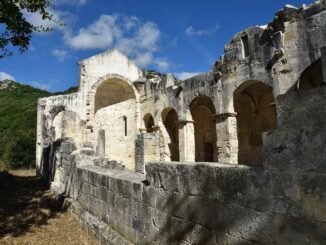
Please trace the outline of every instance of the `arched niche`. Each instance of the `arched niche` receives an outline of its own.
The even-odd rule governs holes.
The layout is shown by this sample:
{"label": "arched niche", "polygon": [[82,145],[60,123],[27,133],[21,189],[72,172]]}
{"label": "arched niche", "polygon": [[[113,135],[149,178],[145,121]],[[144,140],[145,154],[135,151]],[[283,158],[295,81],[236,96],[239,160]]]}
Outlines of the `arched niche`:
{"label": "arched niche", "polygon": [[190,107],[190,111],[194,122],[195,144],[195,162],[212,162],[217,161],[217,145],[216,128],[216,124],[214,119],[214,115],[216,112],[213,102],[209,97],[201,95],[196,98],[191,102]]}
{"label": "arched niche", "polygon": [[143,119],[145,128],[146,130],[146,132],[150,133],[154,131],[153,126],[154,128],[154,120],[153,116],[149,113],[145,115]]}
{"label": "arched niche", "polygon": [[165,143],[167,146],[168,150],[167,154],[170,156],[170,160],[173,161],[179,161],[180,157],[179,156],[179,133],[178,118],[177,113],[174,109],[169,107],[163,110],[161,115],[163,124],[165,129],[165,131],[163,131],[163,135]]}
{"label": "arched niche", "polygon": [[126,80],[116,77],[112,77],[98,84],[94,93],[94,117],[91,122],[94,130],[95,144],[103,146],[106,158],[120,162],[131,170],[135,168],[135,142],[137,131],[137,104],[136,95],[133,86]]}
{"label": "arched niche", "polygon": [[298,81],[297,85],[299,90],[306,90],[326,85],[324,82],[323,84],[323,77],[322,64],[321,59],[319,59],[303,71]]}
{"label": "arched niche", "polygon": [[276,109],[275,109],[273,92],[271,87],[259,81],[247,81],[237,88],[234,94],[234,108],[237,114],[238,149],[238,163],[248,165],[262,165],[263,161],[262,151],[263,145],[263,140],[262,133],[276,127]]}
{"label": "arched niche", "polygon": [[103,108],[130,100],[134,100],[136,99],[134,91],[132,87],[126,82],[120,79],[115,78],[104,81],[100,84],[97,89],[95,95],[94,109],[94,113]]}

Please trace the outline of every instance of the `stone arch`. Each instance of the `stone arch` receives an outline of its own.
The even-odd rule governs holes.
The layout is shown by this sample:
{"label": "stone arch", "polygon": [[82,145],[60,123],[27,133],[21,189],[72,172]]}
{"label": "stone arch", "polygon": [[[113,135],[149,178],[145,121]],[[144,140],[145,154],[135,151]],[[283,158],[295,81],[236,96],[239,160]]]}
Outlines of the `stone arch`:
{"label": "stone arch", "polygon": [[136,99],[133,89],[129,85],[129,84],[122,80],[113,78],[114,79],[107,80],[100,84],[97,89],[95,93],[94,104],[94,113],[96,114],[97,111],[103,108],[116,104],[129,100]]}
{"label": "stone arch", "polygon": [[150,133],[154,131],[153,126],[154,128],[155,123],[154,125],[154,120],[153,116],[149,113],[147,113],[143,118],[144,124],[146,131],[146,132]]}
{"label": "stone arch", "polygon": [[191,102],[190,106],[190,110],[192,118],[194,122],[195,144],[195,162],[211,162],[218,161],[217,146],[216,125],[214,117],[216,110],[213,102],[210,98],[206,96],[200,95]]}
{"label": "stone arch", "polygon": [[163,110],[161,114],[161,118],[162,120],[163,126],[161,130],[164,140],[164,151],[166,156],[165,160],[170,161],[179,161],[180,158],[179,153],[179,133],[178,116],[176,110],[171,107],[168,107]]}
{"label": "stone arch", "polygon": [[297,83],[297,89],[300,90],[306,90],[326,85],[323,81],[323,72],[322,63],[321,59],[319,59],[313,63],[306,68],[301,74],[299,79]]}
{"label": "stone arch", "polygon": [[272,88],[264,83],[259,81],[247,81],[237,88],[234,93],[234,109],[237,114],[238,151],[238,164],[255,165],[262,165],[263,161],[262,151],[263,145],[263,137],[262,133],[276,127],[276,111],[274,103],[274,98]]}
{"label": "stone arch", "polygon": [[[103,77],[99,78],[97,82],[93,84],[93,85],[88,94],[86,104],[88,113],[87,118],[89,120],[94,117],[95,113],[97,112],[98,108],[96,108],[96,94],[101,85],[106,84],[108,84],[112,82],[116,84],[118,83],[122,89],[126,89],[127,90],[129,95],[131,95],[131,90],[133,91],[133,95],[129,97],[133,97],[136,101],[136,104],[138,105],[139,99],[139,94],[137,90],[129,79],[123,76],[115,74],[110,74]],[[136,107],[137,116],[139,113],[139,106]],[[106,102],[109,103],[117,103],[120,101],[112,101],[110,102]],[[122,100],[126,99],[124,95],[120,100]],[[138,116],[137,118],[138,121]]]}
{"label": "stone arch", "polygon": [[89,108],[91,121],[89,123],[93,128],[95,141],[99,147],[99,145],[103,145],[104,149],[104,157],[121,162],[124,165],[129,169],[134,169],[135,165],[135,141],[137,137],[137,129],[139,129],[139,106],[138,102],[139,96],[132,83],[127,79],[121,76],[115,75],[111,75],[102,78],[93,86],[89,96]]}

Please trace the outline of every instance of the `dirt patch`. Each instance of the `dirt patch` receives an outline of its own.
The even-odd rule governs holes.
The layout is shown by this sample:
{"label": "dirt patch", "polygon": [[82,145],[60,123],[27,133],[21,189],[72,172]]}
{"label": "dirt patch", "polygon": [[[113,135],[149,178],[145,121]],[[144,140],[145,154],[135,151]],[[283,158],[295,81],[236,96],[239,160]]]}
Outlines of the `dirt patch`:
{"label": "dirt patch", "polygon": [[77,219],[71,214],[64,211],[55,199],[53,194],[42,182],[40,178],[35,175],[35,170],[17,170],[19,171],[0,172],[0,244],[92,244],[99,244],[96,240],[79,226]]}

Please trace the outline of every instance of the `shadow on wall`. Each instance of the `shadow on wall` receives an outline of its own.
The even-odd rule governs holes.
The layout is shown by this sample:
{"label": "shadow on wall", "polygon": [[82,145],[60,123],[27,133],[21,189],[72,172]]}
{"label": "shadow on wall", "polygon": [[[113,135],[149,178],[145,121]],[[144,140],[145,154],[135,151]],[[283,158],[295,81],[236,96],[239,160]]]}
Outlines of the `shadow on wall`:
{"label": "shadow on wall", "polygon": [[[296,187],[303,191],[307,191],[306,180],[305,176],[298,175],[299,182],[293,181],[293,176],[283,176],[279,173],[269,173],[260,167],[213,167],[203,165],[199,166],[187,167],[179,165],[175,167],[158,167],[154,181],[155,188],[149,186],[145,192],[154,193],[149,190],[154,189],[156,201],[153,213],[148,216],[139,216],[140,219],[149,219],[153,226],[153,236],[146,244],[262,244],[323,244],[326,240],[324,225],[321,217],[315,218],[307,217],[299,202],[288,190]],[[315,201],[320,205],[324,203],[314,196]],[[298,212],[297,216],[293,216],[293,212]],[[177,173],[173,173],[175,169]]]}
{"label": "shadow on wall", "polygon": [[[180,172],[178,173],[180,185],[174,188],[186,187],[185,190],[175,190],[176,192],[167,192],[168,187],[161,176],[155,176],[161,180],[160,189],[157,193],[155,216],[151,219],[156,230],[155,234],[147,244],[252,244],[256,242],[264,244],[269,244],[273,243],[273,216],[267,213],[259,210],[269,210],[271,206],[270,197],[271,192],[270,179],[264,172],[262,168],[253,168],[249,172],[247,168],[213,168],[202,166],[194,166],[190,168],[190,175],[187,174],[188,169],[178,165]],[[249,178],[256,179],[253,183],[248,183]],[[177,177],[175,176],[168,176],[171,178]],[[252,209],[247,207],[253,205]],[[254,193],[250,194],[251,191],[255,191]]]}

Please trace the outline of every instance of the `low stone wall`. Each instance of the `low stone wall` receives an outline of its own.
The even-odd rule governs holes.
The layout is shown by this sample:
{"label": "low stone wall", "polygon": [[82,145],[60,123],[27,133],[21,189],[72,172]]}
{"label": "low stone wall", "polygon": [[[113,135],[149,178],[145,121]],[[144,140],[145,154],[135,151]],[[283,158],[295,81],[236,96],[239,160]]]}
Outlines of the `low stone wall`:
{"label": "low stone wall", "polygon": [[[262,168],[217,164],[204,164],[151,163],[146,166],[147,176],[118,170],[106,170],[92,166],[79,167],[70,179],[74,179],[68,194],[80,205],[84,213],[80,216],[83,220],[88,215],[98,220],[102,225],[95,228],[94,234],[100,237],[108,227],[121,235],[120,239],[139,244],[281,244],[323,244],[326,240],[326,229],[325,216],[311,217],[304,217],[299,213],[309,210],[313,212],[323,202],[322,197],[316,196],[314,201],[306,199],[312,206],[300,206],[300,202],[293,204],[289,198],[295,197],[302,188],[306,191],[318,185],[320,194],[324,191],[320,189],[324,183],[321,179],[304,179],[298,184],[289,176],[280,175],[276,176],[267,172]],[[295,207],[298,211],[293,213]]]}

